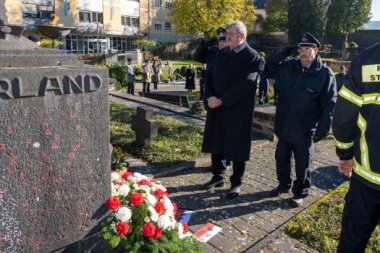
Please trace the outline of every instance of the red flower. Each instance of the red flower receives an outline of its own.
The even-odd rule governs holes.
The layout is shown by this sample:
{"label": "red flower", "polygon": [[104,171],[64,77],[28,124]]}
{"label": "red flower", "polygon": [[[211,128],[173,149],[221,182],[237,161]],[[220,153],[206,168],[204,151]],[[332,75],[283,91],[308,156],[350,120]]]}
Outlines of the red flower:
{"label": "red flower", "polygon": [[143,195],[141,193],[135,192],[133,193],[132,193],[130,197],[130,201],[133,206],[141,206],[143,202],[144,198],[143,200]]}
{"label": "red flower", "polygon": [[123,222],[119,222],[115,225],[117,226],[115,227],[118,234],[121,235],[126,235],[128,233],[129,229],[129,225],[127,223]]}
{"label": "red flower", "polygon": [[165,194],[166,192],[161,189],[156,189],[154,193],[157,197],[161,199]]}
{"label": "red flower", "polygon": [[183,229],[184,234],[188,232],[189,231],[189,227],[188,224],[184,223],[182,223]]}
{"label": "red flower", "polygon": [[165,207],[163,202],[159,201],[157,201],[154,207],[154,208],[158,214],[161,214],[164,210]]}
{"label": "red flower", "polygon": [[162,233],[162,229],[158,228],[157,227],[154,235],[152,238],[156,240],[157,240],[161,237]]}
{"label": "red flower", "polygon": [[143,179],[139,181],[138,184],[141,185],[149,185],[149,181],[147,179]]}
{"label": "red flower", "polygon": [[109,198],[106,203],[107,207],[112,210],[118,210],[120,207],[120,199],[119,201],[118,197],[113,196]]}
{"label": "red flower", "polygon": [[149,222],[149,223],[144,224],[143,228],[142,229],[142,234],[146,237],[153,237],[156,233],[156,226],[152,223]]}
{"label": "red flower", "polygon": [[173,209],[173,213],[176,214],[178,208],[176,204],[174,203],[172,203]]}
{"label": "red flower", "polygon": [[134,175],[132,174],[134,173],[129,172],[125,172],[122,176],[122,177],[124,180],[128,180],[129,177]]}

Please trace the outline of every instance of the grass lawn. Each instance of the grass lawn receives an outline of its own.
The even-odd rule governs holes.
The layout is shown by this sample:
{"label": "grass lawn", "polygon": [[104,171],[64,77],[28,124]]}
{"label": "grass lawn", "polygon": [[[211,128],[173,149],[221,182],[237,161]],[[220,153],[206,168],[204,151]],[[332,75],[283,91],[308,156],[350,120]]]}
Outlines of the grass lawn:
{"label": "grass lawn", "polygon": [[111,142],[114,147],[119,147],[124,151],[126,156],[136,157],[146,161],[148,164],[156,166],[169,166],[181,162],[195,159],[202,156],[201,145],[203,133],[203,128],[187,125],[180,121],[159,115],[154,115],[154,119],[158,121],[158,137],[152,140],[150,144],[145,147],[134,142],[135,135],[131,128],[131,123],[132,115],[135,114],[135,110],[117,102],[111,101],[111,120],[110,124],[111,132]]}
{"label": "grass lawn", "polygon": [[[339,237],[341,229],[341,221],[344,204],[344,197],[348,189],[348,186],[343,186],[334,190],[324,197],[312,205],[304,212],[298,215],[287,224],[286,233],[292,237],[297,239],[320,252],[329,253],[335,252],[339,241]],[[380,228],[378,225],[367,246],[366,253],[378,253],[380,248]]]}

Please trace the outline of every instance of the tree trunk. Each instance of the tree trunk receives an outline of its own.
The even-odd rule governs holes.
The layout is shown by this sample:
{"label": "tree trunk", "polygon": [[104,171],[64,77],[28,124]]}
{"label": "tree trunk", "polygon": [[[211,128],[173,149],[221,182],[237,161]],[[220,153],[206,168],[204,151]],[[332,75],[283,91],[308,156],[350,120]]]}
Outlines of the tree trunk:
{"label": "tree trunk", "polygon": [[345,32],[344,37],[342,44],[341,57],[342,58],[344,58],[342,59],[346,58],[346,46],[348,39],[348,33],[346,33]]}

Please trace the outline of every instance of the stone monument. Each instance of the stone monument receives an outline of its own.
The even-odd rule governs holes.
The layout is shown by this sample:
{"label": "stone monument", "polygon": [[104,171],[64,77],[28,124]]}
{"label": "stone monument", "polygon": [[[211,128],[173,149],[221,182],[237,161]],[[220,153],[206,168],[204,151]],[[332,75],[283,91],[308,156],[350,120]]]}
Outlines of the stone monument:
{"label": "stone monument", "polygon": [[101,220],[106,216],[107,210],[104,204],[111,193],[110,176],[108,80],[107,69],[77,63],[75,56],[66,55],[57,50],[38,48],[36,44],[20,36],[20,28],[7,24],[4,0],[0,0],[0,182],[0,252],[14,253],[27,252],[67,252],[72,253],[81,252],[107,252],[106,242],[99,236]]}

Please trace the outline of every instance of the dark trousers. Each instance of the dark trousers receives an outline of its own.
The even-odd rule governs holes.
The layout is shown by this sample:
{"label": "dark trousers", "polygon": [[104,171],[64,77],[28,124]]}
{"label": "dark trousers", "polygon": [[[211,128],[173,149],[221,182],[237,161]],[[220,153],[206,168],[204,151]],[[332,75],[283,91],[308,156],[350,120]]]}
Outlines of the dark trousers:
{"label": "dark trousers", "polygon": [[291,161],[292,153],[294,154],[296,177],[296,179],[293,183],[292,191],[295,198],[304,198],[308,196],[308,191],[311,185],[310,165],[311,166],[314,154],[314,147],[312,143],[310,146],[305,145],[301,145],[290,143],[285,141],[279,140],[277,146],[275,153],[276,165],[277,178],[279,182],[279,186],[284,189],[290,189],[292,185],[291,172]]}
{"label": "dark trousers", "polygon": [[[213,179],[223,179],[225,178],[226,168],[223,164],[222,161],[224,159],[223,156],[215,154],[211,154],[212,168]],[[233,187],[240,186],[242,183],[242,179],[244,174],[245,168],[245,162],[237,161],[233,161],[233,173],[231,177],[230,176],[231,187]]]}
{"label": "dark trousers", "polygon": [[366,185],[357,179],[351,178],[350,187],[345,199],[345,203],[342,221],[342,229],[340,237],[340,240],[337,252],[340,253],[364,253],[367,244],[371,235],[379,221],[380,217],[380,192]]}
{"label": "dark trousers", "polygon": [[267,103],[269,102],[268,93],[268,86],[266,86],[262,85],[264,86],[259,86],[259,104],[263,104],[264,102]]}
{"label": "dark trousers", "polygon": [[134,85],[136,85],[132,82],[128,82],[127,85],[127,93],[134,95]]}
{"label": "dark trousers", "polygon": [[150,82],[143,82],[143,94],[148,93],[150,93]]}
{"label": "dark trousers", "polygon": [[158,82],[153,82],[154,88],[154,90],[157,90],[158,84]]}

